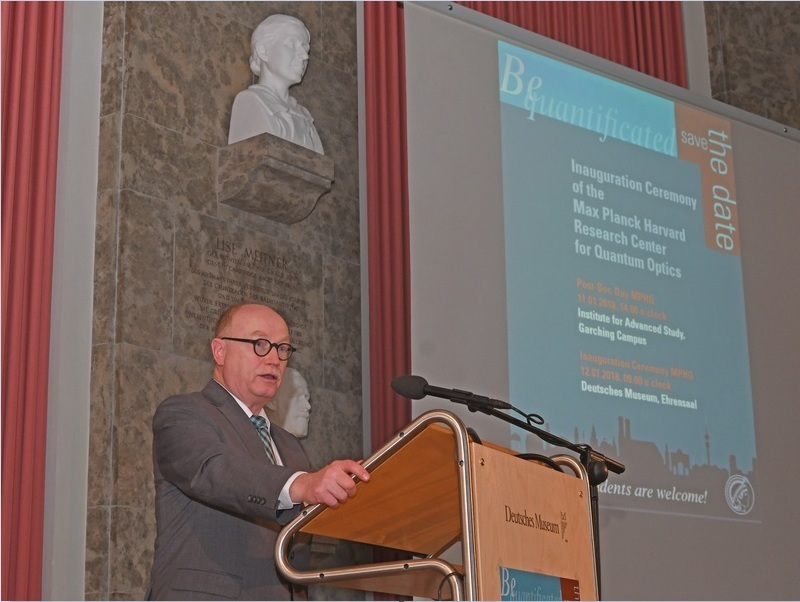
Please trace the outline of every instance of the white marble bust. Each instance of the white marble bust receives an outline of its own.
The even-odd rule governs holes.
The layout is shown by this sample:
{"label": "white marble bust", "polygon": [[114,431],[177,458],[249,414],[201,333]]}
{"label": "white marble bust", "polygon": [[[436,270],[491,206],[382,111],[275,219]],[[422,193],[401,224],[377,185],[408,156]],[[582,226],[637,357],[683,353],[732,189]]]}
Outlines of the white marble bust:
{"label": "white marble bust", "polygon": [[251,37],[250,69],[259,78],[257,83],[238,93],[234,101],[229,131],[229,144],[264,133],[269,133],[324,154],[323,147],[310,113],[289,94],[289,88],[301,82],[307,66],[311,35],[301,20],[290,16],[277,14],[268,17],[255,28]]}
{"label": "white marble bust", "polygon": [[264,409],[270,421],[278,424],[298,438],[303,438],[307,436],[311,409],[310,398],[307,382],[299,371],[291,367],[287,367],[281,384],[275,396],[266,404]]}

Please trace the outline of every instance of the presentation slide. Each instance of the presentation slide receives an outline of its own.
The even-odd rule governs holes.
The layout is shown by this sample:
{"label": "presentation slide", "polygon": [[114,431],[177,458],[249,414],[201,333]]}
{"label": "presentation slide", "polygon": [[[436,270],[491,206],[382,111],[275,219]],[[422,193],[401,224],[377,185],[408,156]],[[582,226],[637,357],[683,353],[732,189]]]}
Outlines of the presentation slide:
{"label": "presentation slide", "polygon": [[[793,464],[800,420],[797,379],[800,369],[798,230],[800,222],[800,132],[449,3],[405,3],[410,272],[411,371],[434,386],[458,389],[509,402],[523,413],[542,416],[541,429],[571,443],[587,445],[626,467],[598,486],[601,595],[605,599],[657,600],[798,599],[800,543],[794,527],[800,491],[800,473]],[[570,454],[513,423],[430,395],[411,404],[414,417],[434,408],[453,412],[484,441],[527,453]]]}
{"label": "presentation slide", "polygon": [[[622,458],[628,470],[600,485],[607,505],[623,508],[758,520],[756,456],[733,161],[736,143],[726,120],[501,41],[498,48],[510,399],[531,401],[523,410],[544,416],[548,430],[569,440],[581,441],[612,458]],[[520,451],[554,451],[523,431],[513,438]]]}

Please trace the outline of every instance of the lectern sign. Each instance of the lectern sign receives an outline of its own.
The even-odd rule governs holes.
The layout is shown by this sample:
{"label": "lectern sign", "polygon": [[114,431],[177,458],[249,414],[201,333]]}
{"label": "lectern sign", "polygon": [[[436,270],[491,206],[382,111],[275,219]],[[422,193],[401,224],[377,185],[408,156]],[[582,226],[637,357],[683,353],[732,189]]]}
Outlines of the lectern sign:
{"label": "lectern sign", "polygon": [[593,551],[588,484],[574,476],[514,456],[506,451],[472,443],[472,495],[476,549],[480,551],[476,559],[478,600],[597,600]]}
{"label": "lectern sign", "polygon": [[556,600],[575,601],[580,600],[580,585],[577,580],[564,578],[511,568],[500,567],[501,596],[499,600],[518,601],[545,600]]}
{"label": "lectern sign", "polygon": [[566,515],[565,511],[560,513],[562,520],[561,525],[556,521],[550,521],[543,517],[541,513],[531,512],[530,514],[526,509],[519,512],[513,511],[511,507],[507,505],[505,507],[505,521],[523,526],[556,534],[561,534],[563,526],[565,528]]}

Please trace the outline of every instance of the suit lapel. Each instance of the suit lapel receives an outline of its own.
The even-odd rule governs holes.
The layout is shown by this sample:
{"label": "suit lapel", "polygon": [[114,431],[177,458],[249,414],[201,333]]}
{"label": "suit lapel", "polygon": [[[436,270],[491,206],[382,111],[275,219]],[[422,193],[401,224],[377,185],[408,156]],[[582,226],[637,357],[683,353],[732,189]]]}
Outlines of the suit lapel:
{"label": "suit lapel", "polygon": [[235,430],[242,444],[246,447],[253,458],[258,459],[263,458],[268,461],[263,444],[256,430],[243,410],[227,390],[213,379],[204,387],[202,394],[214,405]]}

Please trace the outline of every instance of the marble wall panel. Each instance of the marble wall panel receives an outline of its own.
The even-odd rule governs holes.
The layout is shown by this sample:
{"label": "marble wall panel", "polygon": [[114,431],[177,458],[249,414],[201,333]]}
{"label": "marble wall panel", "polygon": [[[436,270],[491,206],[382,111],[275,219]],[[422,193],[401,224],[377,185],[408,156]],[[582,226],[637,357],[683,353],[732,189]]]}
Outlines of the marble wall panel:
{"label": "marble wall panel", "polygon": [[123,190],[120,195],[119,257],[116,317],[116,341],[162,350],[172,350],[173,257],[174,209],[170,203]]}
{"label": "marble wall panel", "polygon": [[104,3],[103,32],[103,45],[101,57],[101,67],[102,71],[100,95],[101,107],[101,116],[121,111],[122,102],[122,87],[124,63],[123,59],[125,2],[112,1]]}
{"label": "marble wall panel", "polygon": [[360,288],[352,286],[352,282],[360,277],[360,265],[342,261],[329,256],[325,261],[324,267],[325,289],[325,313],[326,325],[324,337],[324,349],[325,361],[324,383],[327,388],[352,394],[360,397],[362,385],[361,380],[361,299]]}
{"label": "marble wall panel", "polygon": [[91,397],[90,402],[89,463],[87,498],[87,504],[91,507],[107,505],[111,503],[112,485],[112,426],[114,391],[114,345],[94,345],[92,350]]}
{"label": "marble wall panel", "polygon": [[90,505],[87,512],[87,533],[85,559],[86,570],[85,575],[85,600],[108,600],[108,585],[110,568],[108,543],[110,526],[110,510],[109,506],[97,507]]}
{"label": "marble wall panel", "polygon": [[301,440],[313,467],[319,468],[336,459],[354,458],[360,460],[363,456],[362,433],[361,425],[362,417],[361,396],[339,392],[309,384],[311,411],[307,438]]}
{"label": "marble wall panel", "polygon": [[[289,233],[296,225],[288,225],[276,222],[255,214],[250,213],[223,203],[218,203],[216,217],[221,220],[232,225],[236,225],[248,229],[252,230],[286,241],[289,239]],[[308,246],[313,246],[310,241],[305,241]]]}
{"label": "marble wall panel", "polygon": [[197,139],[150,121],[126,114],[122,126],[122,140],[120,188],[133,190],[142,194],[169,201],[175,204],[211,214],[215,209],[217,148],[204,143]]}
{"label": "marble wall panel", "polygon": [[357,152],[357,147],[352,149],[352,143],[357,140],[357,120],[358,104],[356,78],[324,62],[310,60],[303,81],[300,85],[291,88],[292,95],[311,112],[324,147],[326,156],[343,161],[348,157],[342,151]]}
{"label": "marble wall panel", "polygon": [[246,42],[249,35],[245,27],[212,11],[205,10],[197,2],[127,2],[126,19],[126,111],[187,135],[215,145],[224,145],[227,141],[227,129],[232,101],[242,82],[251,79],[246,58],[249,54]]}
{"label": "marble wall panel", "polygon": [[360,232],[359,201],[357,192],[351,195],[341,192],[347,189],[351,180],[358,177],[356,173],[340,173],[330,192],[320,198],[313,212],[304,220],[295,224],[287,232],[291,244],[313,244],[324,250],[325,254],[334,256],[345,261],[356,263],[360,263]]}
{"label": "marble wall panel", "polygon": [[727,43],[737,49],[737,53],[746,54],[749,48],[767,49],[781,55],[796,56],[800,55],[800,7],[797,2],[743,2],[739,3],[721,2],[716,4],[720,13],[720,36]]}
{"label": "marble wall panel", "polygon": [[321,61],[346,74],[353,78],[357,77],[357,70],[356,7],[355,3],[348,3],[343,6],[332,5],[323,1],[320,5],[320,15],[321,27],[318,38],[318,44]]}
{"label": "marble wall panel", "polygon": [[116,406],[114,414],[114,505],[150,507],[154,499],[154,487],[152,469],[152,419],[156,408],[162,400],[172,395],[200,390],[211,377],[213,366],[208,352],[204,361],[167,354],[136,346],[123,344],[118,346],[116,357]]}
{"label": "marble wall panel", "polygon": [[155,531],[155,519],[153,513],[143,508],[116,506],[111,508],[110,533],[110,563],[114,568],[109,581],[109,600],[144,600],[148,588],[153,555],[153,540],[152,535]]}
{"label": "marble wall panel", "polygon": [[99,192],[97,201],[95,235],[92,341],[94,345],[114,342],[114,333],[115,300],[117,287],[117,190],[104,190]]}
{"label": "marble wall panel", "polygon": [[705,1],[704,6],[707,44],[708,48],[710,83],[713,97],[720,101],[719,95],[725,88],[725,84],[724,80],[725,74],[722,47],[720,40],[720,31],[718,10],[709,3]]}
{"label": "marble wall panel", "polygon": [[[724,99],[727,103],[750,112],[784,124],[800,126],[800,103],[796,93],[780,93],[786,86],[786,82],[793,81],[800,85],[800,64],[795,64],[777,61],[774,52],[751,48],[746,54],[735,55],[733,46],[725,42],[723,52],[727,58],[725,62],[725,77],[726,87]],[[765,70],[763,66],[771,63],[776,64],[776,69]]]}
{"label": "marble wall panel", "polygon": [[328,141],[323,137],[327,156],[333,158],[336,164],[335,180],[330,192],[322,197],[311,215],[289,232],[293,241],[312,239],[329,253],[352,262],[359,262],[359,223],[358,170],[347,166],[358,165],[357,81],[329,67],[309,63],[309,73],[319,73],[317,78],[324,81],[325,95],[311,96],[301,100],[312,113],[321,132],[329,132]]}
{"label": "marble wall panel", "polygon": [[114,470],[113,501],[110,507],[110,519],[107,541],[111,570],[107,599],[143,599],[149,578],[155,534],[155,519],[152,507],[154,492],[152,469],[152,441],[151,420],[156,407],[165,398],[171,395],[201,389],[211,376],[211,361],[200,361],[157,352],[149,349],[124,344],[118,346],[116,354],[116,407],[114,412],[113,447]]}
{"label": "marble wall panel", "polygon": [[713,98],[784,124],[800,128],[800,2],[705,2],[704,6],[706,22],[712,92]]}
{"label": "marble wall panel", "polygon": [[218,316],[228,306],[243,302],[257,302],[269,305],[283,315],[289,326],[293,342],[300,350],[292,361],[304,374],[309,371],[319,372],[322,361],[322,336],[323,320],[321,255],[313,249],[291,246],[266,235],[227,224],[217,219],[186,211],[179,214],[175,245],[175,346],[178,353],[193,357],[204,357],[207,353],[207,337],[199,342],[197,332],[210,334]]}
{"label": "marble wall panel", "polygon": [[121,115],[117,113],[110,113],[100,118],[100,139],[102,143],[99,148],[98,167],[98,191],[112,190],[119,187],[120,140],[120,133]]}
{"label": "marble wall panel", "polygon": [[[360,299],[357,120],[355,49],[355,7],[354,3],[284,2],[108,2],[104,10],[101,137],[95,268],[91,441],[86,576],[86,599],[142,599],[147,583],[155,533],[151,455],[151,419],[156,405],[169,394],[199,390],[212,374],[208,345],[214,323],[223,306],[244,301],[265,302],[285,314],[299,351],[289,362],[305,375],[318,408],[303,443],[316,466],[335,458],[361,456]],[[254,80],[248,65],[250,33],[268,14],[294,14],[306,24],[312,35],[311,66],[303,83],[292,90],[303,103],[314,104],[320,136],[331,139],[326,155],[344,175],[305,220],[288,226],[219,203],[217,161],[226,144],[229,113],[235,94]],[[311,599],[363,599],[364,593],[344,594],[339,589],[312,588]],[[330,565],[350,560],[356,552],[341,544],[334,558],[322,557]],[[349,329],[338,321],[354,319]],[[325,345],[337,338],[337,348]]]}
{"label": "marble wall panel", "polygon": [[334,181],[331,191],[320,198],[311,214],[303,220],[292,225],[286,231],[287,242],[292,245],[301,245],[315,248],[326,254],[331,253],[334,242],[337,236],[336,232],[332,231],[324,226],[331,226],[339,223],[338,217],[331,207],[337,197],[338,184]]}
{"label": "marble wall panel", "polygon": [[[788,125],[800,130],[800,99],[774,98],[769,98],[761,103],[764,107],[765,115],[779,123]],[[794,77],[800,86],[800,67]]]}

